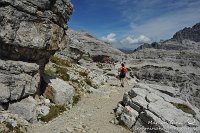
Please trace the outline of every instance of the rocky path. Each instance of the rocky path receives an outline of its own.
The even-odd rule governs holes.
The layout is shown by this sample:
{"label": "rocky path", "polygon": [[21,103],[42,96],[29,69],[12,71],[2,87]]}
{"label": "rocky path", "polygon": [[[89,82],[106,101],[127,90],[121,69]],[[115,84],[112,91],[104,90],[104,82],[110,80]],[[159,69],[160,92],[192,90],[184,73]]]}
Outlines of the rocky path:
{"label": "rocky path", "polygon": [[61,115],[48,123],[45,124],[41,123],[33,124],[28,130],[28,132],[33,133],[41,133],[39,132],[46,133],[129,133],[129,131],[123,127],[118,125],[118,126],[111,123],[114,117],[113,109],[116,108],[117,103],[122,100],[124,92],[128,90],[130,90],[131,87],[134,83],[134,81],[129,81],[129,85],[124,88],[119,87],[115,86],[111,86],[108,84],[102,86],[97,90],[90,94],[86,94],[77,105],[75,105],[72,109],[65,112]]}

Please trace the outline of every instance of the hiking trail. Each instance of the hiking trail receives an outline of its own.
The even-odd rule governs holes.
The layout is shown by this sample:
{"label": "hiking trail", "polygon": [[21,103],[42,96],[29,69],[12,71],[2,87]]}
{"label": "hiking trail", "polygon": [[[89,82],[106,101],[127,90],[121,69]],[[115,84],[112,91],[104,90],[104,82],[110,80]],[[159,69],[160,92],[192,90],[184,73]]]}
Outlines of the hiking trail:
{"label": "hiking trail", "polygon": [[[118,102],[122,100],[124,92],[130,90],[133,85],[134,85],[135,81],[133,79],[128,81],[129,83],[130,84],[125,84],[124,88],[116,86],[112,86],[109,84],[102,85],[101,87],[90,94],[85,94],[78,103],[69,110],[66,111],[62,114],[58,116],[58,117],[47,123],[40,123],[40,122],[32,125],[28,128],[28,132],[33,133],[40,133],[38,132],[47,133],[129,133],[131,132],[127,129],[119,125],[112,124],[111,121],[115,118],[113,109],[117,107]],[[119,84],[120,86],[120,81]]]}

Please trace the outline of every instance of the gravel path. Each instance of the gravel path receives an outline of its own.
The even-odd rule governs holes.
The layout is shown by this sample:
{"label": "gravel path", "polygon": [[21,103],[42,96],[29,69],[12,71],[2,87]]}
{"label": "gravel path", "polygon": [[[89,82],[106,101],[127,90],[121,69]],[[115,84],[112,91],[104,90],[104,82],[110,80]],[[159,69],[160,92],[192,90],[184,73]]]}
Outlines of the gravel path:
{"label": "gravel path", "polygon": [[116,108],[118,102],[122,100],[124,92],[130,89],[134,82],[133,80],[132,85],[129,81],[129,86],[125,86],[125,88],[118,87],[114,86],[111,86],[107,84],[102,86],[91,94],[86,94],[86,95],[82,97],[81,101],[70,110],[67,111],[62,114],[48,123],[44,124],[45,123],[40,123],[34,124],[30,127],[28,128],[28,132],[31,133],[129,133],[130,131],[121,126],[110,123],[111,119],[112,121],[114,117],[113,109]]}

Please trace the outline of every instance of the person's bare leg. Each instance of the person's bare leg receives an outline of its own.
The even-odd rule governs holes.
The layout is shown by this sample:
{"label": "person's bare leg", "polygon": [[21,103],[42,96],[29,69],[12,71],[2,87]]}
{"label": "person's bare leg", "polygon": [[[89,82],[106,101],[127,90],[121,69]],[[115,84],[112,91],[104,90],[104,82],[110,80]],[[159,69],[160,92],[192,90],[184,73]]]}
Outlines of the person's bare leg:
{"label": "person's bare leg", "polygon": [[123,79],[122,77],[121,82],[122,87],[124,87],[124,77]]}

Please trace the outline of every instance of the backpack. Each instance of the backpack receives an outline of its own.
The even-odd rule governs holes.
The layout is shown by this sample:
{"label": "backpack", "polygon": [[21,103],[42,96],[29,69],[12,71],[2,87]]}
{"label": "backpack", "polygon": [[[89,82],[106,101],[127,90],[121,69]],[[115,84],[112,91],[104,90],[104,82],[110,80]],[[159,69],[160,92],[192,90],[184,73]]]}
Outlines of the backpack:
{"label": "backpack", "polygon": [[122,67],[120,74],[121,75],[126,75],[126,67]]}

